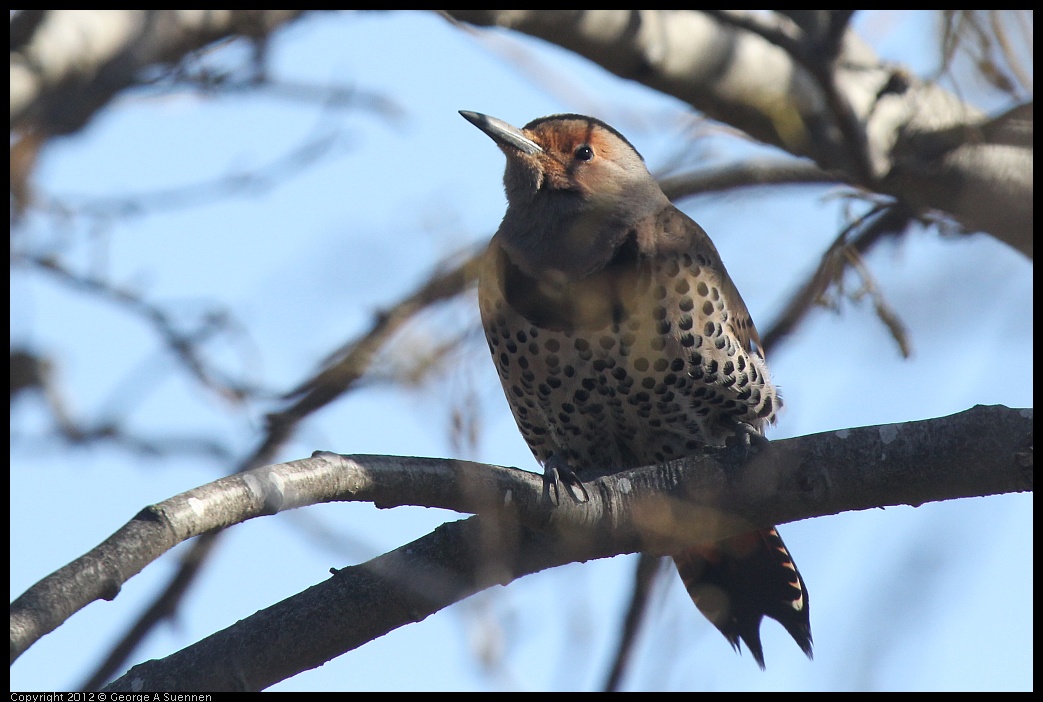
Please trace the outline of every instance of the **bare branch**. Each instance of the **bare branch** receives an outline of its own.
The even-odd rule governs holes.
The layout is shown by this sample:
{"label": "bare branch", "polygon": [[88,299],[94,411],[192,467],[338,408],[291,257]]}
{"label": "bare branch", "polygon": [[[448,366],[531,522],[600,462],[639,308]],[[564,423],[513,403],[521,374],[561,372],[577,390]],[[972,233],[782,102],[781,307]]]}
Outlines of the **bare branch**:
{"label": "bare branch", "polygon": [[10,51],[19,51],[31,37],[46,15],[47,10],[13,10],[10,16]]}
{"label": "bare branch", "polygon": [[48,135],[67,134],[79,129],[118,92],[137,83],[144,69],[180,59],[185,54],[224,37],[239,36],[258,38],[299,17],[302,10],[117,10],[101,11],[79,10],[50,10],[32,29],[31,36],[24,36],[16,53],[11,54],[11,129],[40,132]]}
{"label": "bare branch", "polygon": [[877,207],[844,230],[824,254],[818,267],[801,288],[794,293],[778,318],[768,327],[763,335],[763,346],[768,353],[784,339],[795,331],[812,307],[820,301],[828,288],[842,277],[846,264],[852,260],[843,253],[849,248],[861,255],[884,238],[901,233],[913,219],[912,214],[903,207],[894,205]]}
{"label": "bare branch", "polygon": [[369,332],[337,351],[325,368],[286,395],[288,399],[296,398],[292,406],[282,411],[269,415],[269,423],[273,426],[296,421],[333,401],[359,380],[373,360],[375,352],[418,311],[438,302],[454,297],[476,282],[479,257],[474,254],[462,262],[436,273],[418,289],[393,307],[378,314]]}
{"label": "bare branch", "polygon": [[[784,22],[782,14],[774,16],[776,23],[769,23],[753,13],[735,10],[702,10],[723,23],[755,33],[782,48],[816,80],[828,106],[833,121],[842,135],[842,142],[849,157],[849,167],[854,175],[853,181],[870,187],[876,177],[869,157],[866,137],[861,124],[846,96],[840,89],[836,61],[840,53],[843,35],[833,37],[831,45],[825,47],[822,43],[824,37],[815,35],[808,40],[804,31],[795,31]],[[806,11],[812,13],[829,11]]]}
{"label": "bare branch", "polygon": [[[234,473],[241,473],[266,463],[292,435],[299,423],[312,413],[354,388],[371,366],[378,352],[396,332],[417,315],[431,306],[458,294],[472,284],[477,275],[476,258],[472,256],[463,262],[437,272],[414,292],[379,315],[372,328],[337,351],[329,365],[289,395],[301,395],[289,408],[269,415],[267,427],[255,450],[238,464]],[[143,612],[99,668],[89,678],[88,682],[108,679],[153,627],[176,609],[176,605],[198,573],[219,539],[220,532],[210,532],[195,540],[175,574],[149,607]]]}
{"label": "bare branch", "polygon": [[[978,407],[947,418],[839,431],[773,442],[749,461],[742,450],[720,450],[662,465],[609,475],[590,483],[592,501],[551,507],[542,498],[541,476],[517,470],[453,460],[317,454],[313,458],[265,467],[219,480],[149,507],[94,550],[38,583],[11,604],[12,660],[91,601],[115,597],[123,583],[164,552],[188,538],[260,516],[323,501],[370,501],[380,506],[425,505],[484,516],[445,525],[417,541],[361,565],[341,570],[337,576],[239,623],[163,661],[137,666],[112,686],[124,690],[136,680],[148,689],[261,689],[302,670],[310,668],[403,624],[414,622],[483,588],[563,563],[638,551],[664,555],[696,540],[713,540],[750,529],[849,510],[1032,490],[1032,411]],[[287,656],[285,646],[290,640],[299,655]]]}
{"label": "bare branch", "polygon": [[60,198],[39,198],[42,212],[65,217],[71,215],[106,220],[115,218],[151,215],[161,212],[203,205],[224,200],[237,195],[259,196],[287,182],[306,169],[344,150],[346,146],[344,135],[328,130],[313,135],[283,154],[265,164],[216,177],[212,179],[165,189],[106,198],[96,198],[81,203],[67,196]]}
{"label": "bare branch", "polygon": [[[54,361],[48,357],[25,349],[11,348],[11,399],[12,405],[19,395],[35,391],[42,396],[51,414],[58,437],[67,445],[82,446],[102,442],[113,444],[123,449],[145,456],[180,454],[184,456],[196,455],[225,461],[230,458],[230,451],[218,441],[199,436],[188,435],[146,436],[130,432],[115,418],[88,425],[79,422],[72,416],[55,375]],[[36,438],[40,453],[57,448],[54,435],[49,433]],[[12,427],[11,440],[24,443],[25,439]]]}
{"label": "bare branch", "polygon": [[637,635],[644,617],[652,587],[661,568],[662,559],[648,554],[641,554],[637,561],[633,590],[620,634],[620,642],[613,659],[613,665],[603,687],[604,692],[614,692],[619,690],[622,679],[634,648]]}
{"label": "bare branch", "polygon": [[[942,10],[941,14],[943,21],[942,48],[942,70],[959,83],[959,78],[954,68],[957,56],[964,55],[971,75],[1000,93],[1021,100],[1032,94],[1032,78],[1021,63],[1032,60],[1032,31],[1022,32],[1026,20],[1031,24],[1032,10]],[[1017,36],[1012,36],[1009,31],[1011,25],[1019,31]]]}
{"label": "bare branch", "polygon": [[890,306],[865,263],[863,256],[852,247],[844,247],[843,254],[850,267],[857,272],[862,281],[862,287],[851,295],[852,299],[858,300],[867,296],[872,300],[875,311],[878,317],[885,325],[898,346],[903,358],[909,358],[912,352],[910,339],[905,324],[901,320],[896,311]]}
{"label": "bare branch", "polygon": [[744,161],[715,168],[707,168],[694,172],[662,177],[658,181],[665,194],[674,201],[687,197],[714,192],[730,191],[738,188],[789,185],[811,185],[838,184],[836,177],[807,162],[788,159],[761,159]]}
{"label": "bare branch", "polygon": [[213,369],[203,360],[200,350],[201,345],[214,334],[228,332],[232,326],[228,315],[221,311],[211,311],[202,316],[197,329],[189,333],[180,331],[168,312],[147,301],[135,291],[118,287],[96,277],[78,275],[67,269],[52,258],[45,258],[29,255],[21,255],[19,260],[67,285],[119,306],[146,321],[191,374],[204,386],[230,401],[241,402],[246,396],[258,394],[258,390],[242,382],[233,380]]}
{"label": "bare branch", "polygon": [[[208,558],[211,548],[194,548],[186,552],[174,576],[161,593],[134,622],[129,631],[117,642],[87,679],[76,689],[85,690],[97,690],[120,671],[122,665],[133,653],[141,641],[158,625],[175,615],[178,607]],[[205,538],[208,544],[213,544],[213,540]]]}

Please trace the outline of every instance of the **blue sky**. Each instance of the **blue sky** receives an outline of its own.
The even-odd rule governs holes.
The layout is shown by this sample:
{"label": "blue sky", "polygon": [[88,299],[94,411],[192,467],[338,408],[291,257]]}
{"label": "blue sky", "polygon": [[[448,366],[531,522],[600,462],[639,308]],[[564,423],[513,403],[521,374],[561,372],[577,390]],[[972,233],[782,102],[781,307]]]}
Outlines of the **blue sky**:
{"label": "blue sky", "polygon": [[[692,109],[540,42],[498,32],[464,33],[430,13],[315,14],[277,35],[270,50],[274,77],[349,86],[384,95],[400,107],[399,120],[265,95],[126,94],[79,133],[46,149],[36,176],[41,190],[74,205],[193,184],[264,166],[312,139],[330,136],[328,154],[270,186],[195,206],[108,220],[33,218],[36,237],[69,241],[70,260],[83,270],[93,266],[187,316],[218,305],[228,308],[246,332],[212,348],[213,358],[276,391],[295,386],[333,349],[365,329],[373,314],[410,292],[442,258],[489,238],[503,213],[502,154],[456,110],[477,110],[520,124],[552,112],[594,113],[626,134],[656,171],[687,151]],[[1029,494],[836,515],[781,527],[810,590],[816,661],[808,662],[777,624],[764,624],[767,672],[731,649],[696,611],[672,572],[656,588],[626,689],[795,690],[1032,689],[1032,500]],[[839,314],[820,310],[768,360],[788,407],[772,438],[947,415],[980,404],[1032,407],[1032,263],[986,235],[951,239],[916,231],[899,243],[881,245],[866,260],[880,288],[910,330],[914,356],[905,361],[867,304],[844,303]],[[596,690],[607,672],[636,559],[623,557],[560,568],[493,589],[276,686],[275,690]],[[131,425],[142,432],[204,432],[243,452],[251,449],[273,404],[237,411],[188,381],[140,321],[18,269],[12,273],[11,341],[46,348],[65,361],[59,369],[73,412],[87,417],[134,406]],[[425,534],[453,513],[339,504],[297,510],[232,528],[174,622],[159,628],[133,662],[162,657],[327,577],[328,569],[360,562]],[[221,476],[232,464],[194,458],[153,460],[98,446],[69,452],[44,441],[14,441],[11,456],[11,597],[100,542],[145,506]],[[455,357],[446,381],[402,389],[375,382],[313,416],[279,456],[286,461],[322,448],[339,452],[461,457],[536,470],[511,418],[482,343]],[[761,329],[768,326],[845,222],[836,188],[790,188],[777,193],[750,192],[684,202],[684,208],[711,234]],[[173,573],[181,548],[129,581],[115,601],[92,604],[24,654],[11,669],[12,690],[70,690]],[[933,67],[930,14],[861,13],[857,24],[879,52],[924,74]],[[471,295],[408,329],[399,352],[437,337],[438,323],[475,324],[477,308]],[[454,446],[448,439],[451,407],[466,400],[480,407],[480,439],[475,446]],[[38,401],[26,400],[13,409],[15,437],[39,436],[47,422]],[[693,154],[723,164],[754,149],[718,134]]]}

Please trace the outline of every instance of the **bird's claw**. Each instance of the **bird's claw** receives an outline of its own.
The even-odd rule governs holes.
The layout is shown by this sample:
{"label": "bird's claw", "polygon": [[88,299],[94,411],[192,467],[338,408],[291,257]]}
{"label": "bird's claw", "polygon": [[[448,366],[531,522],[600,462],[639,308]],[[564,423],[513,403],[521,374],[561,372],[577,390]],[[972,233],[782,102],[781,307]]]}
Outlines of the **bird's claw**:
{"label": "bird's claw", "polygon": [[[555,505],[560,504],[560,494],[562,483],[569,490],[569,494],[578,502],[589,502],[589,495],[583,483],[564,458],[557,454],[555,454],[545,461],[543,478],[544,488],[544,496]],[[578,499],[576,493],[577,489],[582,495],[582,500]]]}
{"label": "bird's claw", "polygon": [[740,423],[736,423],[734,433],[726,439],[725,446],[729,448],[740,448],[743,452],[744,458],[748,460],[759,453],[769,445],[769,440],[759,431],[748,424]]}

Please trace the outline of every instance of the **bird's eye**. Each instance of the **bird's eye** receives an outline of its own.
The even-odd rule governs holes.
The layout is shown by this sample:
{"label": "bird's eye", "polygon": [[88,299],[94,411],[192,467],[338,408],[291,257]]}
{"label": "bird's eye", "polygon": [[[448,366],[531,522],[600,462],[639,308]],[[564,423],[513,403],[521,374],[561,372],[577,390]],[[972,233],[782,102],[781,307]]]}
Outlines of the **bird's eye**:
{"label": "bird's eye", "polygon": [[589,145],[583,144],[577,148],[574,154],[575,159],[579,161],[590,161],[594,156],[594,151]]}

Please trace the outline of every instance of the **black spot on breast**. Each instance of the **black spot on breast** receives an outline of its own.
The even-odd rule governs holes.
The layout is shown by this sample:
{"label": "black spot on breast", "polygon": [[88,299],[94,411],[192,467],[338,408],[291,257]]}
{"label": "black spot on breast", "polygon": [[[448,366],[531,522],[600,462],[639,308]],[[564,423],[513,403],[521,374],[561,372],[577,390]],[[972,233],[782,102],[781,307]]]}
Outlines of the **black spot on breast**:
{"label": "black spot on breast", "polygon": [[763,407],[757,413],[757,418],[764,418],[770,416],[774,411],[774,404],[771,397],[765,397],[765,403]]}

